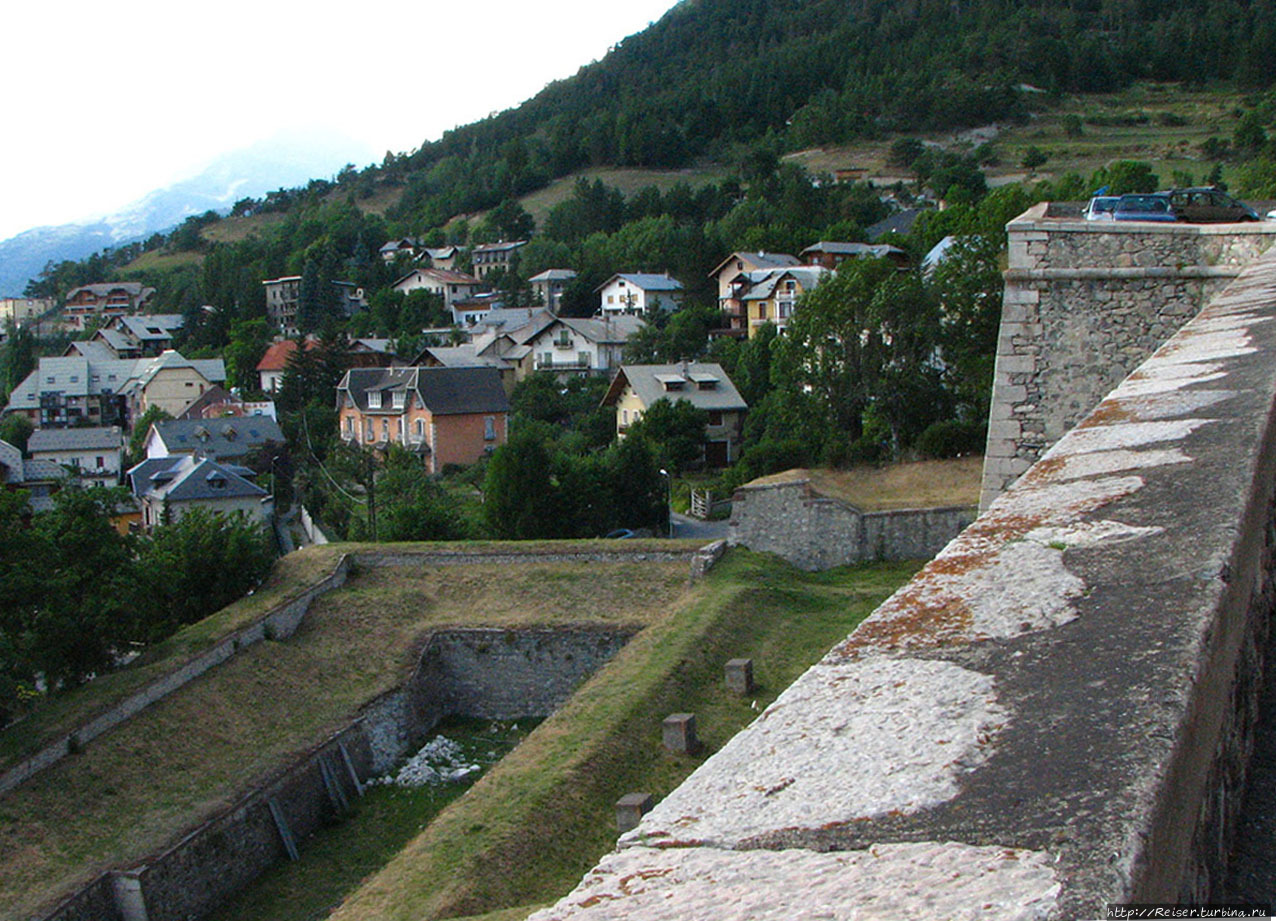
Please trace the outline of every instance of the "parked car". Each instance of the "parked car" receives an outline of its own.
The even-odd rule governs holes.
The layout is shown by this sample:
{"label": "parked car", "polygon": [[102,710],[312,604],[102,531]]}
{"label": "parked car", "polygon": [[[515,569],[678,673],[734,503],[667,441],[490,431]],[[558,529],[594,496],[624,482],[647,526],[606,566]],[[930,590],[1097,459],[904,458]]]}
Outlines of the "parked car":
{"label": "parked car", "polygon": [[1128,194],[1120,197],[1113,212],[1113,220],[1120,221],[1174,222],[1178,219],[1172,206],[1170,193],[1149,193],[1145,194]]}
{"label": "parked car", "polygon": [[1262,219],[1252,208],[1232,198],[1216,187],[1199,187],[1198,188],[1176,189],[1169,193],[1172,208],[1179,220],[1201,223],[1214,223],[1256,221]]}
{"label": "parked car", "polygon": [[1087,220],[1113,220],[1113,213],[1121,196],[1093,196],[1083,210],[1083,217]]}

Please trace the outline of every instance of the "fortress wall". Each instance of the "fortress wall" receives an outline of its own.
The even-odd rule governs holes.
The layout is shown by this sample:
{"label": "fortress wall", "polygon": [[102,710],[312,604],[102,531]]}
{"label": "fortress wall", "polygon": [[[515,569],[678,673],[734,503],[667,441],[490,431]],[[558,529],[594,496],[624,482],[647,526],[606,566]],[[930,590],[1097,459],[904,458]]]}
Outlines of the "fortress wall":
{"label": "fortress wall", "polygon": [[865,512],[840,501],[814,493],[808,479],[789,482],[740,487],[734,494],[729,534],[730,545],[743,545],[754,551],[775,553],[801,569],[816,571],[866,560],[926,559],[934,555],[976,517],[974,508],[946,507]]}
{"label": "fortress wall", "polygon": [[1082,418],[1104,396],[1276,240],[1275,223],[1207,225],[1094,222],[1049,217],[1043,203],[1008,224],[1009,254],[993,388],[981,503],[983,509]]}
{"label": "fortress wall", "polygon": [[1203,902],[1219,887],[1243,783],[1273,602],[1276,520],[1276,261],[1252,266],[1148,359],[928,565],[655,808],[558,904],[534,914],[531,921],[843,918],[949,917],[1003,919],[1103,917],[1108,902]]}
{"label": "fortress wall", "polygon": [[297,845],[304,850],[304,839],[339,814],[342,798],[351,803],[359,794],[357,785],[384,774],[405,756],[419,747],[440,720],[451,715],[494,720],[547,716],[627,642],[633,631],[594,628],[514,630],[441,630],[428,638],[411,679],[367,705],[358,719],[240,798],[236,803],[190,832],[173,846],[130,869],[108,872],[45,916],[45,921],[186,921],[203,917],[287,854],[271,805],[281,814]]}

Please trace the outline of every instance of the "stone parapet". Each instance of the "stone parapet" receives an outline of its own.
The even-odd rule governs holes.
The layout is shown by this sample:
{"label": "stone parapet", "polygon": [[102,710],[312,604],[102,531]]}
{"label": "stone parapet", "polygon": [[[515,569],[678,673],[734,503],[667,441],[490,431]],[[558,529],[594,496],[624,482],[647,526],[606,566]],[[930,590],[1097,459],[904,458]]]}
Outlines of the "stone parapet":
{"label": "stone parapet", "polygon": [[1104,917],[1107,903],[1205,902],[1218,893],[1241,790],[1264,665],[1261,655],[1273,610],[1276,503],[1276,261],[1251,267],[1148,359],[924,569],[641,820],[572,893],[528,921],[695,921],[722,918],[896,919],[902,917],[1062,919]]}

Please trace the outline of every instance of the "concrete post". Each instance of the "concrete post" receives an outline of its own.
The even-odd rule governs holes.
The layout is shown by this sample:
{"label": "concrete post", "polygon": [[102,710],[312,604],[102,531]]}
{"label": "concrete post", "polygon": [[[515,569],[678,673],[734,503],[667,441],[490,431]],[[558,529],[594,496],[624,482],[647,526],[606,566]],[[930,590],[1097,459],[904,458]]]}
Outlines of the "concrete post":
{"label": "concrete post", "polygon": [[670,752],[678,754],[693,754],[700,748],[696,734],[695,715],[690,713],[674,713],[665,718],[662,725],[662,739],[664,747]]}
{"label": "concrete post", "polygon": [[629,793],[619,799],[615,805],[618,830],[622,833],[637,827],[643,815],[650,811],[653,805],[653,799],[651,795],[646,793]]}
{"label": "concrete post", "polygon": [[752,660],[747,658],[737,658],[727,661],[725,668],[725,682],[728,689],[741,696],[746,696],[752,693],[754,688]]}

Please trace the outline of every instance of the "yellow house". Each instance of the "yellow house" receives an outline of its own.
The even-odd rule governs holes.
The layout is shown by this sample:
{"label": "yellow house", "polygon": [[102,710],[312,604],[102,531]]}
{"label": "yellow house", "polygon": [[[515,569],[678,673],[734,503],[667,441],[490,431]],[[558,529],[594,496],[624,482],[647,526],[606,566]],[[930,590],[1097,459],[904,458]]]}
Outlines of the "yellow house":
{"label": "yellow house", "polygon": [[753,338],[764,324],[771,323],[782,331],[786,328],[792,316],[798,299],[806,292],[813,289],[824,276],[832,274],[831,270],[820,266],[803,266],[784,269],[764,270],[747,274],[748,286],[740,295],[747,324],[748,337]]}
{"label": "yellow house", "polygon": [[132,377],[122,389],[128,397],[131,418],[137,419],[153,406],[159,406],[175,418],[208,389],[226,380],[224,365],[222,359],[191,360],[172,350],[167,350],[155,358],[139,360]]}
{"label": "yellow house", "polygon": [[616,406],[617,438],[623,438],[631,425],[639,421],[648,409],[660,399],[673,401],[684,400],[709,413],[705,433],[705,461],[708,466],[719,467],[733,463],[738,457],[744,415],[748,406],[719,364],[682,362],[678,364],[654,365],[623,365],[613,379],[602,404]]}

